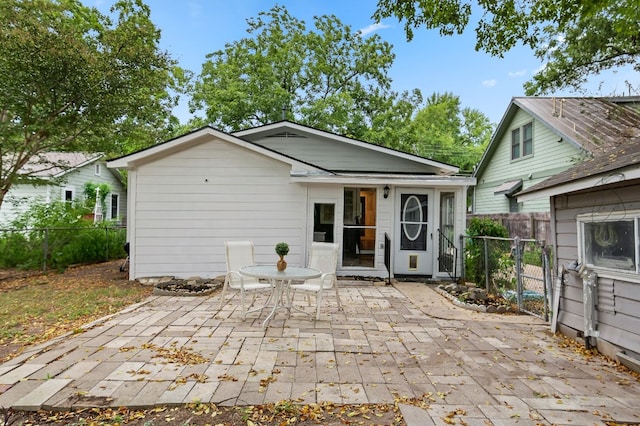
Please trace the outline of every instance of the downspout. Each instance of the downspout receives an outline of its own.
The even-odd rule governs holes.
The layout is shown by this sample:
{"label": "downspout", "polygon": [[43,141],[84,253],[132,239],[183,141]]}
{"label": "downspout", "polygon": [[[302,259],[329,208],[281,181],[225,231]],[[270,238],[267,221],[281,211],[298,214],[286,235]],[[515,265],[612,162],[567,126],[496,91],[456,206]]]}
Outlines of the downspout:
{"label": "downspout", "polygon": [[596,329],[596,316],[597,294],[597,284],[598,276],[593,270],[585,269],[581,275],[583,282],[583,306],[584,334],[585,346],[588,350],[593,346],[591,343],[590,337],[598,338],[600,333]]}

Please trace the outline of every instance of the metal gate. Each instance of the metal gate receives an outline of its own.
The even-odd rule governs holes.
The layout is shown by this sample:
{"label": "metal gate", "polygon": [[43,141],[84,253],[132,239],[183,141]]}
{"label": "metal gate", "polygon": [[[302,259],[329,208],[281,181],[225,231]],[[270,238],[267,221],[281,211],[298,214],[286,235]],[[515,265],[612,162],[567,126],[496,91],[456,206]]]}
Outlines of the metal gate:
{"label": "metal gate", "polygon": [[[466,257],[465,280],[469,280],[469,261],[485,276],[481,277],[481,284],[485,285],[488,293],[497,294],[517,305],[518,311],[539,317],[549,322],[549,309],[551,297],[551,279],[550,248],[543,240],[479,236],[477,237],[463,237]],[[475,250],[467,250],[472,244]]]}
{"label": "metal gate", "polygon": [[[551,279],[551,272],[549,251],[549,247],[544,244],[544,241],[540,242],[535,240],[522,240],[516,237],[514,241],[516,268],[517,295],[516,295],[519,311],[533,315],[549,321],[549,315]],[[536,248],[540,247],[539,256],[540,265],[527,257],[527,245],[532,245]]]}

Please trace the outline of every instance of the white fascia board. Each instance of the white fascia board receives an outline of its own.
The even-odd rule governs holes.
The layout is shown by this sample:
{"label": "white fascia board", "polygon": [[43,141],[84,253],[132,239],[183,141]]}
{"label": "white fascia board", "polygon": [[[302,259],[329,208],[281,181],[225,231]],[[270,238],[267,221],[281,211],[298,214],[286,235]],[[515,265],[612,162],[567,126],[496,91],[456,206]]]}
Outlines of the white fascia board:
{"label": "white fascia board", "polygon": [[384,185],[388,184],[398,186],[436,186],[440,187],[453,186],[474,186],[477,178],[460,176],[402,176],[360,175],[316,175],[312,176],[308,175],[303,176],[297,175],[291,175],[292,182],[307,183],[332,184],[355,184]]}
{"label": "white fascia board", "polygon": [[153,158],[157,156],[162,156],[175,150],[179,147],[208,134],[219,137],[225,134],[211,128],[205,127],[193,132],[142,150],[107,162],[107,168],[129,169],[134,167],[139,163],[149,158]]}
{"label": "white fascia board", "polygon": [[524,202],[544,198],[548,198],[559,195],[597,187],[618,182],[635,179],[640,179],[640,168],[624,170],[614,171],[610,173],[592,176],[578,180],[567,182],[563,184],[521,195],[516,197],[518,202]]}
{"label": "white fascia board", "polygon": [[307,170],[320,170],[314,166],[277,153],[223,132],[209,127],[206,127],[186,135],[123,157],[106,162],[108,168],[123,169],[129,170],[134,168],[138,165],[154,158],[162,157],[179,150],[203,137],[210,136],[236,145],[288,164],[295,168]]}
{"label": "white fascia board", "polygon": [[72,167],[68,169],[64,170],[53,176],[51,176],[51,178],[55,178],[60,177],[72,171],[77,170],[85,166],[95,162],[101,159],[105,155],[102,153],[96,153],[96,155],[79,164]]}

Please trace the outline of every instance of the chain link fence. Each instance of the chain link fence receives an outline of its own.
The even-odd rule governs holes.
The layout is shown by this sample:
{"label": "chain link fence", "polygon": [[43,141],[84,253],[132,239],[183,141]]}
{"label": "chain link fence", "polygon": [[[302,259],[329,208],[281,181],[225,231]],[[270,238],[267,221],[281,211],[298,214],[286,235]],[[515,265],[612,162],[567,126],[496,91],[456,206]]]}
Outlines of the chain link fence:
{"label": "chain link fence", "polygon": [[487,293],[497,295],[517,305],[518,311],[530,314],[548,321],[551,296],[551,273],[552,269],[550,247],[546,245],[544,240],[524,239],[519,238],[477,237],[461,236],[465,256],[464,281],[475,283],[477,287],[485,288]]}
{"label": "chain link fence", "polygon": [[45,272],[50,269],[61,270],[71,265],[105,261],[126,258],[124,246],[126,239],[126,227],[106,225],[97,225],[85,227],[61,227],[18,229],[0,229],[0,269],[14,269],[41,270]]}

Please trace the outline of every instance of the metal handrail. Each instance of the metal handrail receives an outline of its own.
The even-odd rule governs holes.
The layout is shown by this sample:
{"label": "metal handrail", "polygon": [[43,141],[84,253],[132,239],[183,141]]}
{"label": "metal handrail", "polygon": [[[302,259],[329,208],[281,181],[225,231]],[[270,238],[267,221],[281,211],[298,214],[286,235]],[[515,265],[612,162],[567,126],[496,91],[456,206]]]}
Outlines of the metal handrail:
{"label": "metal handrail", "polygon": [[458,249],[452,241],[438,229],[437,231],[439,236],[439,253],[438,258],[439,270],[447,272],[452,280],[457,280]]}

